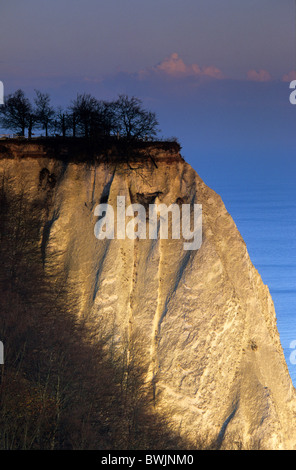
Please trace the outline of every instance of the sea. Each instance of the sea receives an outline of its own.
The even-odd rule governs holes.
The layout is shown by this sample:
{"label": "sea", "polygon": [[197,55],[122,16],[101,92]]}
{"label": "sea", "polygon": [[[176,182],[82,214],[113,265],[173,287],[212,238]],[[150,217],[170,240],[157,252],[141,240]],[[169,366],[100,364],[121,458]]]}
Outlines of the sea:
{"label": "sea", "polygon": [[270,180],[251,185],[243,185],[227,183],[216,179],[213,189],[221,196],[225,205],[235,222],[237,227],[246,243],[251,260],[261,276],[263,281],[269,288],[274,304],[276,313],[278,330],[285,357],[294,387],[296,387],[296,278],[296,188],[293,182],[281,184],[280,175],[278,181]]}

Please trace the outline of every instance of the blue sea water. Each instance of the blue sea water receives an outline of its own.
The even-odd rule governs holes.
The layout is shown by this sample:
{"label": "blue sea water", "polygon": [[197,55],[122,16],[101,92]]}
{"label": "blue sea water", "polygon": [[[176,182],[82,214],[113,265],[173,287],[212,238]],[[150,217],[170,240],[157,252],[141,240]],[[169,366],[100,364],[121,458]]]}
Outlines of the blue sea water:
{"label": "blue sea water", "polygon": [[231,215],[247,245],[248,252],[253,263],[259,272],[265,284],[267,284],[274,302],[277,319],[277,324],[283,349],[291,378],[296,388],[296,366],[293,362],[291,354],[294,350],[290,343],[296,339],[296,197],[296,190],[293,184],[288,185],[270,184],[259,184],[251,188],[227,185],[216,181],[214,189],[220,194],[227,209]]}
{"label": "blue sea water", "polygon": [[292,380],[296,388],[296,365],[289,360],[292,352],[290,345],[296,338],[296,163],[295,118],[296,106],[292,106],[289,100],[290,93],[289,84],[279,80],[273,80],[267,83],[259,83],[240,80],[217,80],[196,88],[195,94],[184,94],[177,103],[175,97],[160,110],[161,122],[166,123],[167,129],[162,129],[169,135],[179,135],[182,146],[181,153],[208,186],[220,195],[246,243],[251,259],[271,293],[274,302],[281,341]]}

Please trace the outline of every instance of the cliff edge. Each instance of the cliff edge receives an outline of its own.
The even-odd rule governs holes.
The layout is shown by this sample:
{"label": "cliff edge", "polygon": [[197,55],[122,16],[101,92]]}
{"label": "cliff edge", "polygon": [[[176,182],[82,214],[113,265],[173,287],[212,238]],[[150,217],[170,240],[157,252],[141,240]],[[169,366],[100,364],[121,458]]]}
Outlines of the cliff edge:
{"label": "cliff edge", "polygon": [[[46,201],[47,210],[42,213],[43,225],[40,235],[40,247],[44,261],[44,269],[51,274],[67,273],[68,289],[78,296],[80,316],[89,312],[113,333],[119,347],[128,344],[134,333],[141,336],[143,359],[147,366],[147,381],[152,384],[160,412],[165,411],[173,420],[176,430],[194,446],[199,438],[220,448],[232,449],[241,448],[292,449],[296,447],[295,424],[295,391],[289,375],[278,333],[273,302],[268,289],[250,260],[245,243],[219,196],[207,186],[181,156],[175,144],[164,146],[148,145],[138,150],[137,157],[121,154],[121,158],[101,157],[81,161],[71,160],[71,149],[63,149],[63,158],[57,158],[46,150],[42,143],[4,143],[0,150],[0,178],[6,181],[11,193],[23,194],[31,201]],[[93,233],[97,218],[94,213],[97,204],[107,203],[115,207],[117,196],[125,196],[127,204],[138,203],[146,206],[152,203],[202,204],[202,245],[198,250],[184,251],[183,240],[172,239],[142,240],[97,239]]]}

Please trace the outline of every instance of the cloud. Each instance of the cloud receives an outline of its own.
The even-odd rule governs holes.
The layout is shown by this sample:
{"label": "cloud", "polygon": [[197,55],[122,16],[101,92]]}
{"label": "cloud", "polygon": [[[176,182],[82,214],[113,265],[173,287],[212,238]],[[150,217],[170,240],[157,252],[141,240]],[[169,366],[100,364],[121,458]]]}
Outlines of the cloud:
{"label": "cloud", "polygon": [[253,70],[249,70],[247,74],[247,78],[249,81],[264,82],[268,82],[272,80],[272,78],[269,72],[265,70],[258,70],[260,71]]}
{"label": "cloud", "polygon": [[152,75],[157,75],[170,77],[174,78],[197,77],[197,78],[206,77],[214,78],[219,79],[223,78],[223,74],[220,69],[214,66],[207,66],[201,67],[197,64],[191,64],[187,65],[180,56],[176,53],[172,53],[171,55],[155,66],[143,70],[139,72],[139,77],[144,78],[148,77]]}
{"label": "cloud", "polygon": [[296,80],[296,71],[290,71],[290,72],[282,77],[282,81],[286,82],[290,82],[294,80]]}

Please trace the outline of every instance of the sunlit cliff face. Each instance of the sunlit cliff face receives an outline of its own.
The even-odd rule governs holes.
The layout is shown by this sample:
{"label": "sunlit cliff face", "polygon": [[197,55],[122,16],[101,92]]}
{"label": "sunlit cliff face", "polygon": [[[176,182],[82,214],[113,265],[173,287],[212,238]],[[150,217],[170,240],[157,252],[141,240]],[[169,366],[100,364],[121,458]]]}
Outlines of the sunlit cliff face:
{"label": "sunlit cliff face", "polygon": [[[40,239],[46,273],[57,276],[61,271],[67,274],[67,290],[78,298],[79,315],[90,315],[108,331],[112,331],[117,348],[131,348],[135,337],[141,342],[141,357],[146,370],[147,384],[152,387],[159,412],[166,410],[181,434],[193,444],[201,436],[223,448],[253,447],[272,448],[293,448],[295,440],[294,431],[295,396],[278,335],[275,312],[270,294],[250,260],[245,244],[219,196],[207,186],[181,156],[176,146],[152,146],[131,161],[127,155],[119,160],[111,153],[108,160],[98,156],[87,161],[74,161],[66,148],[62,159],[52,155],[41,145],[17,147],[8,144],[1,148],[0,177],[12,195],[23,193],[28,201],[47,201],[47,208],[41,215],[43,222]],[[152,203],[202,205],[202,243],[198,250],[184,250],[183,239],[96,238],[94,228],[98,220],[94,207],[105,202],[116,208],[118,196],[125,197],[126,203],[148,205]]]}

